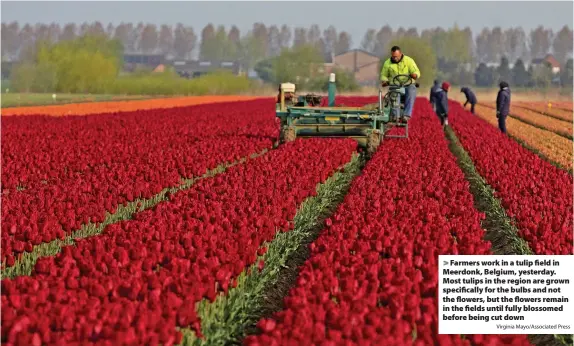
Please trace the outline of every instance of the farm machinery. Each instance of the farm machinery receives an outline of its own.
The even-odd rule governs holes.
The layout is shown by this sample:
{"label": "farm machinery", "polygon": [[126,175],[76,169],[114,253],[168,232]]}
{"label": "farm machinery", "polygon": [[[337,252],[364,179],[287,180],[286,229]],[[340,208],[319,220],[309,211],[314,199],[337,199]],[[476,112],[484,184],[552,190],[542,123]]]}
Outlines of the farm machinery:
{"label": "farm machinery", "polygon": [[[352,138],[357,141],[359,146],[365,148],[369,156],[376,152],[385,137],[408,138],[408,122],[403,116],[405,88],[413,83],[409,75],[398,75],[394,77],[390,84],[388,92],[384,95],[381,87],[379,88],[378,103],[359,107],[335,106],[335,75],[331,74],[329,78],[328,93],[328,107],[321,106],[323,96],[312,94],[295,96],[295,83],[281,83],[276,104],[276,115],[281,121],[281,143],[292,141],[299,137],[343,137]],[[398,133],[392,135],[387,132],[393,128],[399,128]]]}

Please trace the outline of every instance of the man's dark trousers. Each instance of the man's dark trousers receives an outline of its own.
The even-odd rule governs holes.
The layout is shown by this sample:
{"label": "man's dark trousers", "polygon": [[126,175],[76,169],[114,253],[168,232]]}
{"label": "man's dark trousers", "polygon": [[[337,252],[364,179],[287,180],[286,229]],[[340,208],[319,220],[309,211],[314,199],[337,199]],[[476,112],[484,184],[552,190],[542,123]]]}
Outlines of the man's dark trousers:
{"label": "man's dark trousers", "polygon": [[501,115],[498,117],[498,121],[499,129],[500,129],[502,133],[506,134],[507,133],[506,126],[506,120],[507,116],[505,115]]}

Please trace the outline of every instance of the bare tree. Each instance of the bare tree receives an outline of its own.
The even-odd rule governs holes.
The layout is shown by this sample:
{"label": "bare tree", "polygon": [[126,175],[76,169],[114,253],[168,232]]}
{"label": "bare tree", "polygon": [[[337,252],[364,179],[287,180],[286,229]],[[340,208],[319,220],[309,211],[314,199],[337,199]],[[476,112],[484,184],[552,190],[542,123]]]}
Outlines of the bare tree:
{"label": "bare tree", "polygon": [[507,55],[509,60],[513,62],[520,58],[526,58],[527,43],[526,42],[526,35],[522,28],[518,27],[516,28],[510,28],[505,30],[504,34],[506,38],[507,48]]}
{"label": "bare tree", "polygon": [[48,32],[48,39],[52,42],[57,42],[61,33],[61,29],[62,30],[59,24],[57,23],[52,23],[49,25]]}
{"label": "bare tree", "polygon": [[97,21],[88,26],[87,34],[88,33],[92,35],[106,35],[106,31],[105,31],[104,27],[101,22]]}
{"label": "bare tree", "polygon": [[291,28],[286,25],[282,25],[280,33],[280,37],[279,42],[280,40],[279,46],[280,44],[281,49],[289,47],[291,42],[292,34]]}
{"label": "bare tree", "polygon": [[472,31],[470,28],[471,27],[465,27],[463,30],[463,32],[466,38],[466,40],[468,43],[469,51],[469,55],[471,58],[475,56],[475,48]]}
{"label": "bare tree", "polygon": [[113,24],[111,23],[110,22],[106,28],[106,33],[107,37],[112,38],[115,31],[115,28]]}
{"label": "bare tree", "polygon": [[22,60],[27,60],[33,59],[35,40],[35,33],[34,29],[31,25],[27,23],[22,28],[19,33],[20,44],[19,57]]}
{"label": "bare tree", "polygon": [[264,23],[255,23],[253,26],[252,32],[253,38],[259,42],[261,48],[265,55],[268,51],[268,44],[269,40],[268,35],[268,31]]}
{"label": "bare tree", "polygon": [[421,39],[422,39],[429,43],[431,42],[433,35],[433,30],[431,29],[426,29],[422,31],[420,37],[421,35]]}
{"label": "bare tree", "polygon": [[419,37],[418,30],[414,27],[412,27],[407,30],[406,29],[405,36],[408,37],[417,38]]}
{"label": "bare tree", "polygon": [[230,47],[230,48],[233,52],[233,58],[236,59],[238,58],[241,47],[241,38],[240,31],[237,27],[237,26],[233,25],[230,30],[228,34],[228,39]]}
{"label": "bare tree", "polygon": [[201,33],[200,52],[200,59],[204,60],[208,60],[216,54],[216,47],[214,47],[213,42],[215,38],[215,28],[213,24],[209,22],[203,29]]}
{"label": "bare tree", "polygon": [[275,56],[279,55],[281,50],[280,39],[280,32],[279,28],[275,25],[273,25],[268,28],[268,47],[267,56]]}
{"label": "bare tree", "polygon": [[310,44],[318,44],[319,41],[321,37],[321,33],[320,28],[318,25],[315,24],[311,26],[307,34],[307,42]]}
{"label": "bare tree", "polygon": [[38,23],[37,25],[36,23],[34,30],[34,34],[36,42],[44,41],[49,40],[50,36],[49,29],[48,25]]}
{"label": "bare tree", "polygon": [[130,32],[130,45],[133,45],[134,51],[135,52],[140,52],[142,51],[141,44],[142,33],[145,26],[142,22],[139,22],[136,27],[132,27],[132,29]]}
{"label": "bare tree", "polygon": [[161,25],[160,30],[158,42],[158,46],[161,53],[165,55],[165,54],[169,54],[173,52],[174,39],[172,27],[164,24],[165,25]]}
{"label": "bare tree", "polygon": [[564,64],[569,53],[571,54],[573,49],[573,31],[569,27],[565,25],[556,35],[553,41],[553,49],[555,58],[562,64]]}
{"label": "bare tree", "polygon": [[389,45],[393,38],[393,30],[389,25],[385,25],[377,32],[376,37],[376,42],[374,52],[377,56],[381,57],[385,56],[390,48]]}
{"label": "bare tree", "polygon": [[376,43],[376,31],[373,29],[368,29],[364,36],[362,41],[361,42],[361,48],[365,50],[370,52],[374,52],[375,51]]}
{"label": "bare tree", "polygon": [[190,58],[196,46],[197,42],[197,37],[191,27],[185,27],[182,23],[178,23],[175,28],[174,35],[174,51],[176,56],[181,59]]}
{"label": "bare tree", "polygon": [[332,25],[330,25],[323,33],[323,39],[325,47],[325,50],[331,54],[334,52],[336,43],[337,41],[337,32],[336,28]]}
{"label": "bare tree", "polygon": [[395,34],[393,38],[394,39],[400,39],[406,36],[406,32],[407,32],[403,27],[399,27],[399,28]]}
{"label": "bare tree", "polygon": [[152,24],[147,24],[144,28],[141,35],[141,41],[140,45],[142,52],[147,53],[154,53],[157,47],[158,43],[158,34],[156,26]]}
{"label": "bare tree", "polygon": [[18,22],[15,21],[9,24],[2,23],[1,38],[1,43],[3,50],[3,54],[5,54],[14,60],[17,57],[19,50],[21,44],[19,36],[19,31],[20,31]]}
{"label": "bare tree", "polygon": [[349,50],[352,43],[351,37],[347,32],[343,31],[339,34],[337,42],[335,46],[335,50],[334,54],[336,55],[340,54]]}
{"label": "bare tree", "polygon": [[238,45],[241,39],[240,30],[236,27],[238,26],[233,25],[230,30],[228,34],[228,39],[232,42]]}
{"label": "bare tree", "polygon": [[542,58],[548,53],[551,46],[552,34],[552,30],[546,29],[542,26],[538,26],[538,27],[530,32],[530,52],[532,58]]}
{"label": "bare tree", "polygon": [[507,50],[506,39],[504,33],[500,27],[496,27],[492,29],[489,39],[489,55],[490,61],[499,61],[503,56],[507,56]]}
{"label": "bare tree", "polygon": [[480,63],[481,62],[487,62],[490,56],[489,41],[490,35],[491,37],[491,32],[489,28],[484,28],[476,38],[476,55]]}
{"label": "bare tree", "polygon": [[307,44],[307,28],[297,27],[294,31],[294,38],[293,47],[298,47]]}
{"label": "bare tree", "polygon": [[86,22],[83,22],[80,26],[78,32],[78,36],[82,36],[86,35],[89,31],[90,28],[90,24]]}
{"label": "bare tree", "polygon": [[122,22],[115,28],[113,37],[121,42],[124,47],[124,50],[130,52],[135,51],[135,48],[130,41],[130,35],[133,28],[129,27],[133,24],[126,24]]}
{"label": "bare tree", "polygon": [[77,28],[75,23],[69,23],[64,26],[64,27],[59,38],[59,40],[71,40],[75,39],[76,35]]}

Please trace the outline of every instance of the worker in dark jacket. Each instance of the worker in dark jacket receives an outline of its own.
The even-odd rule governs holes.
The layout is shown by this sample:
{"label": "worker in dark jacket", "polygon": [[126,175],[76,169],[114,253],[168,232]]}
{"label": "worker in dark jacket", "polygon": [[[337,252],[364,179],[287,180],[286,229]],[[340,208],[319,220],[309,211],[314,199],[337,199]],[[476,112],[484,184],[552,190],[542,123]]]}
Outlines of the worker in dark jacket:
{"label": "worker in dark jacket", "polygon": [[440,89],[440,83],[438,80],[434,80],[433,86],[431,87],[430,91],[429,100],[433,108],[433,111],[437,112],[436,111],[436,99],[435,95]]}
{"label": "worker in dark jacket", "polygon": [[496,114],[498,121],[500,131],[505,134],[507,133],[506,128],[506,119],[509,114],[511,98],[511,94],[508,83],[502,80],[499,85],[500,89],[497,96],[496,105]]}
{"label": "worker in dark jacket", "polygon": [[466,101],[463,106],[465,108],[468,103],[472,104],[470,110],[472,114],[475,114],[475,104],[477,103],[477,99],[475,94],[474,93],[471,89],[467,87],[462,87],[461,91],[466,97]]}
{"label": "worker in dark jacket", "polygon": [[441,125],[445,126],[448,125],[448,92],[450,88],[450,84],[447,82],[443,82],[440,89],[435,93],[436,107],[436,113],[439,117],[441,121]]}

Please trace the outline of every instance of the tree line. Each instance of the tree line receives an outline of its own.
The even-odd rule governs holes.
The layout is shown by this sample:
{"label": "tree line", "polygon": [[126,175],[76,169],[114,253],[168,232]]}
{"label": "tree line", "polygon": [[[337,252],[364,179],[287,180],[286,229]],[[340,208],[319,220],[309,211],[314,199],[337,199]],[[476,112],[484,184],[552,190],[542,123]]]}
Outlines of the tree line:
{"label": "tree line", "polygon": [[[164,25],[122,23],[116,26],[109,24],[105,26],[99,22],[76,24],[70,23],[63,26],[53,23],[20,26],[18,22],[2,23],[2,36],[3,58],[37,63],[38,51],[47,42],[71,42],[87,35],[102,37],[119,42],[123,53],[137,53],[170,55],[179,59],[190,59],[197,56],[202,60],[232,60],[241,62],[245,69],[254,68],[263,80],[274,83],[298,71],[324,62],[327,57],[347,51],[353,44],[351,35],[332,26],[323,30],[317,25],[312,25],[308,28],[271,25],[256,23],[244,34],[234,24],[228,29],[222,25],[207,24],[197,35],[192,27],[179,23],[174,26]],[[527,34],[522,28],[485,28],[475,36],[468,27],[435,28],[418,31],[415,27],[393,29],[386,24],[379,29],[368,29],[360,42],[360,47],[384,59],[388,56],[391,45],[397,44],[404,48],[405,53],[414,57],[419,65],[424,66],[426,84],[436,78],[449,81],[454,84],[494,85],[502,77],[519,86],[532,87],[548,86],[553,81],[565,85],[571,85],[572,61],[567,59],[572,52],[572,31],[567,25],[555,33],[550,29],[539,26]],[[561,75],[557,77],[546,64],[535,70],[529,62],[534,58],[542,58],[550,51],[563,66]],[[354,86],[352,74],[343,76]],[[498,67],[488,67],[487,63],[500,63]],[[289,71],[281,71],[288,66]]]}
{"label": "tree line", "polygon": [[[97,21],[83,24],[68,23],[62,26],[56,23],[46,24],[40,23],[33,25],[28,23],[21,25],[17,22],[3,23],[1,36],[3,53],[7,58],[16,59],[24,57],[37,41],[48,40],[54,42],[73,39],[88,34],[100,34],[119,39],[127,53],[160,54],[171,54],[178,58],[190,58],[196,54],[203,59],[223,60],[236,58],[251,52],[262,57],[278,56],[283,48],[296,48],[307,44],[314,45],[324,54],[338,54],[349,49],[353,42],[351,35],[345,31],[338,31],[333,25],[323,30],[318,25],[292,28],[286,25],[266,25],[262,23],[255,23],[247,33],[243,33],[234,25],[228,28],[222,25],[207,24],[198,34],[191,26],[182,24],[157,26],[149,23],[122,23],[116,26],[110,23],[106,26]],[[550,51],[560,63],[566,63],[568,54],[572,52],[573,31],[566,25],[556,32],[551,29],[540,26],[527,33],[520,27],[504,29],[499,27],[485,28],[475,35],[469,27],[461,28],[436,28],[419,31],[415,27],[393,29],[388,24],[378,29],[368,29],[360,41],[360,47],[381,57],[388,55],[390,41],[405,37],[410,38],[420,38],[430,43],[439,58],[455,56],[462,53],[464,59],[478,62],[498,62],[503,56],[514,62],[520,57],[524,62],[534,58],[541,58]]]}
{"label": "tree line", "polygon": [[2,89],[18,92],[115,94],[152,95],[193,95],[216,94],[236,94],[256,89],[258,85],[244,76],[236,76],[227,71],[217,71],[191,80],[181,78],[170,65],[163,73],[155,74],[145,70],[125,75],[120,74],[123,64],[124,47],[119,39],[111,39],[105,35],[93,34],[86,34],[76,38],[57,42],[41,41],[37,43],[29,59],[18,61],[12,68],[9,81],[3,80]]}

